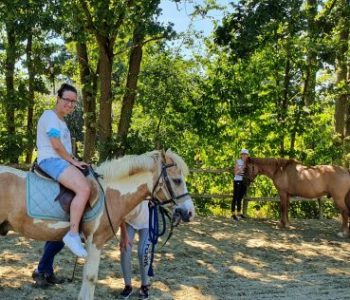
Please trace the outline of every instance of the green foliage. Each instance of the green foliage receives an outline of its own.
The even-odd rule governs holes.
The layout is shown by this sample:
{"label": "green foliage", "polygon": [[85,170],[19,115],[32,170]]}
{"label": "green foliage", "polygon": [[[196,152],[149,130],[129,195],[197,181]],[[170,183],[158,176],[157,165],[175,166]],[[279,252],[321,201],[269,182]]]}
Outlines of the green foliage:
{"label": "green foliage", "polygon": [[0,163],[5,164],[11,163],[22,154],[23,144],[23,140],[24,136],[23,133],[14,135],[8,134],[8,132],[6,131],[1,131],[0,134],[0,156],[1,158]]}
{"label": "green foliage", "polygon": [[[46,94],[54,91],[60,82],[69,80],[82,88],[75,42],[85,43],[88,51],[90,76],[98,81],[88,87],[97,97],[102,93],[98,71],[101,44],[103,39],[114,41],[111,92],[113,107],[112,137],[105,144],[97,144],[96,151],[115,155],[120,147],[126,147],[126,153],[141,153],[157,148],[171,148],[183,157],[191,169],[211,169],[232,168],[241,148],[248,148],[254,157],[292,157],[308,165],[342,163],[341,158],[349,154],[343,146],[342,136],[334,133],[334,106],[338,96],[349,92],[349,84],[345,80],[335,83],[338,54],[344,43],[337,38],[340,30],[347,27],[349,8],[346,1],[317,1],[317,7],[309,7],[307,0],[277,1],[234,1],[213,34],[205,40],[201,55],[183,55],[168,42],[177,36],[170,25],[162,25],[157,18],[160,14],[159,1],[132,1],[132,9],[128,8],[128,2],[91,0],[85,1],[91,13],[92,23],[88,22],[81,0],[68,1],[1,1],[0,6],[0,126],[0,161],[7,164],[15,155],[23,161],[25,148],[33,137],[27,134],[28,110],[32,101],[30,92],[34,92],[34,125],[44,109],[52,108],[55,98]],[[131,125],[125,145],[116,139],[116,135],[129,67],[128,55],[133,43],[132,38],[136,27],[145,38],[141,72],[138,77],[138,87]],[[210,174],[192,172],[187,180],[190,193],[207,194],[232,194],[232,173]],[[231,199],[199,198],[194,199],[198,210],[201,214],[225,214],[229,209]],[[250,202],[248,208],[250,216],[279,218],[279,204],[275,202]],[[258,177],[247,193],[252,197],[276,196],[276,191],[270,179]],[[290,212],[292,217],[317,217],[318,209],[316,202],[292,202]],[[82,153],[83,133],[83,118],[81,106],[68,120],[73,135],[79,142],[79,152]],[[209,16],[212,9],[221,9],[216,0],[211,0],[195,7],[194,15]],[[6,63],[9,56],[15,58],[14,88],[10,90],[6,80]],[[7,114],[12,107],[15,115],[15,135],[9,135],[6,130]],[[15,34],[14,49],[8,49],[7,28],[13,29]],[[335,213],[332,202],[324,202],[324,215],[331,218]],[[24,54],[29,37],[32,37],[31,63]],[[28,70],[31,65],[34,81],[30,91]],[[189,46],[198,35],[194,33],[182,45]],[[309,79],[316,81],[309,92],[305,87]],[[312,100],[309,104],[306,99],[310,93]],[[97,30],[100,39],[94,38]],[[95,113],[99,116],[99,104]]]}

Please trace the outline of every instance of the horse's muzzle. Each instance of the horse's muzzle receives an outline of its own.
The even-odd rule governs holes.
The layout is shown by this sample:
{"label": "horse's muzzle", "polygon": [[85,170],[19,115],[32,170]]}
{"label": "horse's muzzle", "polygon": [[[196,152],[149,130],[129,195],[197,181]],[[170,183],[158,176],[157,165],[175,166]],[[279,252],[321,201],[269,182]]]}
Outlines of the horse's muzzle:
{"label": "horse's muzzle", "polygon": [[174,224],[178,225],[182,219],[183,222],[188,222],[190,221],[192,216],[192,212],[187,209],[179,207],[178,207],[174,210],[173,217],[173,224]]}

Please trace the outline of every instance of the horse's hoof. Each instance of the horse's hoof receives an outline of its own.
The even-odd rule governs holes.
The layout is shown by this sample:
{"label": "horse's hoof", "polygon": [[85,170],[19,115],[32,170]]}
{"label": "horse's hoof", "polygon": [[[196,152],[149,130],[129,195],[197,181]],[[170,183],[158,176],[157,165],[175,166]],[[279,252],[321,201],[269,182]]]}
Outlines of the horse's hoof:
{"label": "horse's hoof", "polygon": [[279,222],[278,225],[278,227],[282,229],[286,229],[286,224],[282,222]]}
{"label": "horse's hoof", "polygon": [[8,232],[11,228],[11,226],[8,221],[4,221],[4,222],[0,224],[0,235],[2,236],[6,236]]}
{"label": "horse's hoof", "polygon": [[341,238],[345,238],[349,237],[349,233],[339,232],[338,231],[337,236]]}

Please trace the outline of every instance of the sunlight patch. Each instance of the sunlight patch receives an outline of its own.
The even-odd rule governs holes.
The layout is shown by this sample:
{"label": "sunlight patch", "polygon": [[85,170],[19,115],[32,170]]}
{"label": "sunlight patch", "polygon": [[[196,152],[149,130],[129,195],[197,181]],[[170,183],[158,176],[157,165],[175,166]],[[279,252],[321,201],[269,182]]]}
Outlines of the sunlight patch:
{"label": "sunlight patch", "polygon": [[187,241],[187,240],[183,242],[187,244],[190,246],[204,250],[211,252],[214,251],[218,251],[218,248],[210,244],[197,241]]}

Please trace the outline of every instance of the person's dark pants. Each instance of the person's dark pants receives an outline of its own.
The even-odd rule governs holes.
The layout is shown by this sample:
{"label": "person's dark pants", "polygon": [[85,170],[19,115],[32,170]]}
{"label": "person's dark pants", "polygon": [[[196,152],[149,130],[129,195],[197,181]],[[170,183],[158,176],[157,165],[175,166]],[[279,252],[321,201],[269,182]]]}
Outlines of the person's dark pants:
{"label": "person's dark pants", "polygon": [[63,241],[47,241],[45,244],[44,248],[44,252],[37,269],[40,273],[44,273],[49,276],[53,274],[54,273],[53,266],[54,259],[55,255],[61,251],[64,246],[65,245]]}
{"label": "person's dark pants", "polygon": [[231,212],[234,212],[237,206],[237,211],[240,212],[241,212],[241,206],[242,200],[246,192],[247,188],[245,183],[243,182],[245,181],[234,181],[234,192],[231,207]]}

